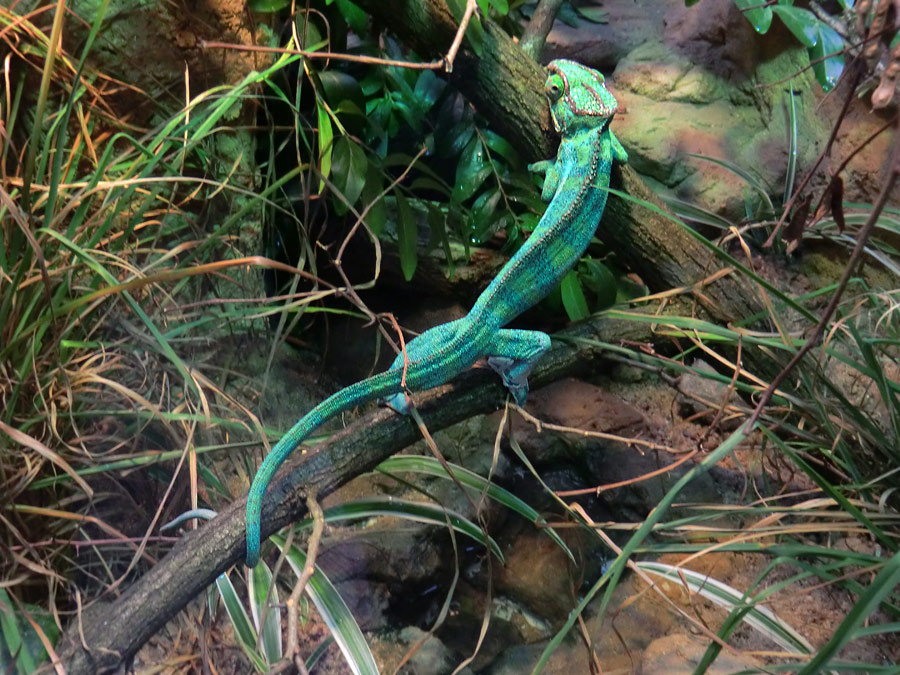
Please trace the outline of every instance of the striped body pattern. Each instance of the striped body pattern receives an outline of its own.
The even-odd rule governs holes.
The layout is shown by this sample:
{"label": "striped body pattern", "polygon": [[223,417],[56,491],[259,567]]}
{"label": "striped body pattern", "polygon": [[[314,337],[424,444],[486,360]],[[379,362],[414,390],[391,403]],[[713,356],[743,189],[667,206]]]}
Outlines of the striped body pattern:
{"label": "striped body pattern", "polygon": [[557,158],[532,165],[531,169],[545,174],[542,196],[549,204],[542,218],[527,240],[479,297],[466,317],[430,329],[406,345],[405,390],[403,378],[404,356],[399,355],[389,370],[346,387],[316,406],[287,432],[266,457],[254,479],[247,499],[246,526],[246,565],[256,566],[260,553],[260,523],[264,492],[279,467],[304,439],[328,419],[371,400],[383,399],[400,413],[409,411],[407,391],[418,391],[438,386],[471,367],[477,360],[487,357],[488,365],[498,372],[517,403],[524,404],[528,389],[527,376],[541,355],[550,347],[549,335],[536,331],[506,329],[502,327],[547,295],[583,254],[594,233],[606,202],[610,171],[614,161],[626,162],[628,155],[608,127],[617,106],[600,73],[570,60],[557,60],[549,63],[545,91],[556,131],[562,136]]}

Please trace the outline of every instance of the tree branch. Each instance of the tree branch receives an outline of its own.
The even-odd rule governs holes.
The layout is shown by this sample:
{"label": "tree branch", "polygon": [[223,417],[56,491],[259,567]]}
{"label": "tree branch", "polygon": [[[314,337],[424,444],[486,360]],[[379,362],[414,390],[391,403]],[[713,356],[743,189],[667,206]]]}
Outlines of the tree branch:
{"label": "tree branch", "polygon": [[529,22],[526,26],[519,44],[522,50],[534,60],[539,62],[542,49],[562,4],[563,0],[540,0]]}
{"label": "tree branch", "polygon": [[[246,498],[238,499],[200,529],[185,535],[164,558],[113,602],[96,602],[74,621],[58,648],[59,659],[69,675],[112,672],[129,662],[139,648],[182,608],[226,570],[243,560]],[[314,492],[320,500],[359,474],[370,471],[382,461],[421,438],[417,425],[409,418],[382,408],[366,415],[328,440],[315,452],[285,466],[268,488],[261,519],[262,539],[307,515],[306,497]],[[507,394],[496,376],[484,370],[473,370],[428,394],[417,408],[432,433],[476,415],[494,411],[503,405]],[[555,342],[552,349],[543,357],[530,378],[536,388],[572,374],[588,372],[600,353],[583,345]],[[648,328],[641,324],[600,317],[571,328],[564,336],[607,342],[631,341],[642,342],[649,338]]]}

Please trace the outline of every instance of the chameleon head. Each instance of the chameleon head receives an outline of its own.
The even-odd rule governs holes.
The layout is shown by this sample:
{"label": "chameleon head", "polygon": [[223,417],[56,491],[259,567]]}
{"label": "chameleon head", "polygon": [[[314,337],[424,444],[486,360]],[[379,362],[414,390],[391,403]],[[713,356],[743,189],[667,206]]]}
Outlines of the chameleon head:
{"label": "chameleon head", "polygon": [[561,134],[580,128],[598,127],[606,124],[619,107],[617,101],[607,89],[603,75],[597,71],[573,61],[559,59],[551,62],[547,68],[549,73],[545,86],[545,93],[549,101],[551,114],[556,131]]}

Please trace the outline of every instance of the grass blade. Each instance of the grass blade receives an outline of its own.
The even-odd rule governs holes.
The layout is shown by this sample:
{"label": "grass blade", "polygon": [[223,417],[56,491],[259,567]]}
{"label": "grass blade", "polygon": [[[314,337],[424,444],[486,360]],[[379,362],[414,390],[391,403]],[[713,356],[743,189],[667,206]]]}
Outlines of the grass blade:
{"label": "grass blade", "polygon": [[405,455],[391,457],[375,468],[387,474],[396,473],[419,473],[449,480],[456,479],[462,484],[488,496],[495,501],[542,528],[545,533],[564,550],[573,563],[575,559],[569,548],[553,528],[547,525],[546,520],[531,506],[507,490],[486,479],[478,474],[458,465],[447,463],[453,473],[453,477],[449,476],[439,461],[432,457]]}
{"label": "grass blade", "polygon": [[[378,671],[374,658],[358,625],[338,592],[317,566],[305,589],[341,650],[354,675],[378,675]],[[285,549],[285,538],[278,534],[270,538],[284,554],[295,573],[300,576],[307,560],[305,552],[295,546]]]}

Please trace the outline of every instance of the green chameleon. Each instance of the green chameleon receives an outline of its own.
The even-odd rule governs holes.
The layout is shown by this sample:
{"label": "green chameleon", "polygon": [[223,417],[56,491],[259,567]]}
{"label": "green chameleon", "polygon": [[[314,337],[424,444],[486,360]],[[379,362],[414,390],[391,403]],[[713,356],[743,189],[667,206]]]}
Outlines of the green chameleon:
{"label": "green chameleon", "polygon": [[530,165],[531,170],[546,174],[541,197],[550,202],[542,218],[521,249],[508,261],[464,318],[434,327],[410,342],[388,370],[346,387],[319,404],[288,431],[266,457],[254,479],[248,496],[246,516],[246,565],[253,567],[259,562],[261,508],[265,490],[278,468],[309,434],[333,416],[372,400],[383,399],[399,413],[409,412],[407,392],[434,388],[470,368],[478,360],[487,356],[488,365],[499,373],[518,405],[524,404],[528,391],[527,377],[540,356],[550,347],[550,337],[542,332],[502,328],[509,322],[546,296],[578,260],[591,240],[604,208],[613,160],[627,162],[627,154],[608,126],[618,106],[600,73],[570,60],[557,60],[550,63],[545,88],[555,129],[562,136],[557,158]]}

